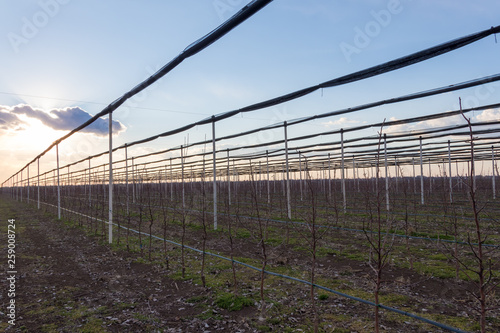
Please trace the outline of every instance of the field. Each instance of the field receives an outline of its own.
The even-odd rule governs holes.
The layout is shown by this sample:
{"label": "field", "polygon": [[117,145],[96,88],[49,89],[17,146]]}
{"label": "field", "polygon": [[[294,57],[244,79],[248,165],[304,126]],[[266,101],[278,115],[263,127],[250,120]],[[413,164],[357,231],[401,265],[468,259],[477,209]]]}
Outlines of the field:
{"label": "field", "polygon": [[[212,1],[219,23],[202,7],[199,15],[192,6],[183,8],[191,19],[182,18],[173,2],[142,16],[138,6],[126,16],[128,1],[120,4],[121,15],[110,5],[108,14],[88,8],[67,10],[76,19],[58,19],[48,24],[64,8],[53,0],[41,2],[35,13],[9,16],[10,32],[6,34],[16,55],[45,25],[48,30],[29,46],[34,59],[14,55],[12,71],[26,81],[11,80],[0,92],[8,100],[0,106],[3,181],[0,190],[0,222],[3,258],[0,329],[16,332],[500,332],[500,207],[498,198],[500,117],[498,60],[493,61],[500,26],[488,23],[485,30],[443,40],[447,35],[494,20],[492,5],[471,6],[417,5],[397,18],[404,6],[398,2],[372,2],[326,11],[334,2],[311,4],[254,0],[240,8],[240,1]],[[188,71],[176,67],[216,43],[207,60],[198,59]],[[92,16],[92,27],[80,26],[85,35],[70,32],[84,20],[81,13]],[[269,5],[269,13],[253,23],[244,23]],[[61,44],[73,52],[48,56],[45,49],[59,51]],[[133,84],[142,65],[148,73],[143,81]],[[134,36],[133,44],[120,42],[119,36]],[[211,29],[193,41],[204,24]],[[162,19],[153,20],[151,15],[162,12]],[[161,58],[176,53],[166,64]],[[60,34],[63,39],[44,42]]]}
{"label": "field", "polygon": [[[212,183],[204,180],[188,182],[137,181],[130,185],[115,184],[113,244],[108,243],[108,199],[103,185],[61,187],[61,221],[57,220],[57,187],[40,187],[41,208],[37,209],[38,188],[32,186],[29,206],[3,196],[2,216],[15,216],[20,232],[18,240],[21,279],[20,314],[24,327],[31,329],[82,331],[135,331],[196,332],[205,330],[301,332],[373,332],[375,324],[387,332],[446,332],[435,323],[464,331],[478,331],[483,317],[488,332],[500,331],[498,284],[500,278],[498,218],[500,214],[497,201],[492,199],[491,177],[454,177],[451,203],[447,177],[425,178],[425,204],[421,203],[420,179],[405,177],[391,179],[387,193],[383,178],[350,179],[345,182],[346,208],[340,180],[304,178],[290,183],[291,219],[288,215],[286,181],[268,181],[252,176],[248,181],[219,182],[217,225],[214,229]],[[27,193],[17,189],[10,193],[11,197],[26,201]],[[412,315],[434,321],[433,325],[422,322]],[[375,307],[367,301],[390,308]],[[394,308],[410,315],[394,313]]]}

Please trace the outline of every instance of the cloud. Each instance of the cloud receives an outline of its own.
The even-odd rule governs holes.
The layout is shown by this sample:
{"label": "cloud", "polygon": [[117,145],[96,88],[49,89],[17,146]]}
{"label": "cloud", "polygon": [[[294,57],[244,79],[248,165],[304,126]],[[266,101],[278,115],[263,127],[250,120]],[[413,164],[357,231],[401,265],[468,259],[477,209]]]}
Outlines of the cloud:
{"label": "cloud", "polygon": [[24,128],[21,126],[26,124],[15,115],[10,113],[3,110],[3,107],[0,106],[0,130],[5,131],[10,130],[8,129],[19,130]]}
{"label": "cloud", "polygon": [[457,125],[461,125],[466,123],[462,115],[456,115],[454,116],[450,116],[450,117],[434,119],[421,122],[420,121],[417,125],[418,127],[427,128],[435,128],[452,126]]}
{"label": "cloud", "polygon": [[321,124],[327,127],[335,126],[339,126],[347,124],[356,124],[360,122],[358,121],[349,119],[345,117],[342,117],[337,120],[333,121],[324,122]]}
{"label": "cloud", "polygon": [[476,120],[481,122],[498,121],[500,120],[500,108],[498,109],[489,109],[485,110],[480,114],[479,114],[476,116],[475,117]]}
{"label": "cloud", "polygon": [[[78,107],[70,107],[62,109],[54,109],[47,112],[37,109],[25,104],[21,104],[13,107],[0,106],[0,130],[18,130],[22,128],[21,126],[27,124],[18,116],[25,116],[31,119],[35,119],[40,121],[46,126],[55,130],[68,131],[72,130],[93,117],[92,115]],[[106,136],[108,133],[108,120],[100,118],[79,132],[85,133],[91,133],[98,136]],[[126,128],[119,121],[113,120],[113,133],[123,132]]]}
{"label": "cloud", "polygon": [[[462,115],[449,116],[450,117],[427,120],[416,123],[403,124],[391,126],[386,128],[384,132],[391,133],[400,133],[404,132],[425,130],[429,129],[438,128],[443,128],[451,126],[467,124]],[[472,123],[479,122],[485,122],[500,121],[500,109],[486,109],[476,115],[472,113],[466,114],[466,117],[471,118]],[[390,121],[394,121],[399,119],[391,116]]]}

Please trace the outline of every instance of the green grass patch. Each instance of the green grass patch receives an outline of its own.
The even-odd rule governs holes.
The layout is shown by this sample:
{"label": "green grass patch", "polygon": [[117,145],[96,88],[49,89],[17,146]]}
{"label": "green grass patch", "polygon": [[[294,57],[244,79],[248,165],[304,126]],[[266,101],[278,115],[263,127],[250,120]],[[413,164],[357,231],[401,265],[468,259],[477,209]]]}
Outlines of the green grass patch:
{"label": "green grass patch", "polygon": [[245,307],[251,306],[255,303],[252,299],[242,296],[236,296],[229,293],[225,293],[220,295],[216,298],[215,303],[218,307],[231,311],[238,311]]}
{"label": "green grass patch", "polygon": [[250,238],[251,234],[250,231],[246,230],[242,230],[240,229],[236,231],[236,238],[245,239]]}
{"label": "green grass patch", "polygon": [[328,299],[329,297],[329,295],[325,294],[320,294],[318,297],[319,300],[324,301]]}

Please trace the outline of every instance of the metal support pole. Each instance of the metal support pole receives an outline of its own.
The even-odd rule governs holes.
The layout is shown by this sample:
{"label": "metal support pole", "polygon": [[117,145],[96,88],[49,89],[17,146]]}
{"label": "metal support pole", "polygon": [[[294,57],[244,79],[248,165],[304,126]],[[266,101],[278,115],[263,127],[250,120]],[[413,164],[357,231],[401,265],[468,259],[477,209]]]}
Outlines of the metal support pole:
{"label": "metal support pole", "polygon": [[212,116],[212,132],[213,160],[213,204],[214,226],[214,230],[217,230],[217,188],[216,167],[216,145],[215,124],[215,118],[216,117]]}
{"label": "metal support pole", "polygon": [[385,183],[386,203],[386,210],[388,211],[390,210],[389,195],[389,177],[388,170],[387,151],[386,135],[384,132],[384,156],[385,176]]}
{"label": "metal support pole", "polygon": [[134,157],[132,157],[132,201],[135,205],[136,199],[136,175],[134,163]]}
{"label": "metal support pole", "polygon": [[471,146],[471,172],[473,179],[472,178],[473,184],[473,190],[475,193],[477,189],[476,180],[476,168],[475,161],[474,146],[474,142],[472,139]]}
{"label": "metal support pole", "polygon": [[341,135],[341,170],[342,184],[343,202],[343,206],[344,214],[346,211],[346,195],[345,180],[344,161],[344,143],[343,134],[343,130],[342,127],[340,131]]}
{"label": "metal support pole", "polygon": [[59,153],[58,144],[56,144],[56,150],[57,168],[57,203],[58,215],[58,219],[61,219],[61,214],[60,187],[60,179],[59,160]]}
{"label": "metal support pole", "polygon": [[128,167],[128,153],[127,144],[125,144],[125,165],[126,183],[126,213],[128,217],[129,211],[129,186]]}
{"label": "metal support pole", "polygon": [[23,170],[21,170],[21,180],[19,185],[20,191],[20,201],[23,202],[23,190],[22,192],[23,188]]}
{"label": "metal support pole", "polygon": [[109,189],[109,207],[108,205],[109,210],[108,233],[108,240],[110,244],[112,243],[113,225],[113,168],[113,154],[112,133],[113,135],[112,128],[112,113],[110,111],[108,121],[109,119],[109,177],[109,181],[108,185]]}
{"label": "metal support pole", "polygon": [[267,201],[269,205],[271,203],[270,190],[270,182],[269,165],[269,161],[268,150],[266,150],[266,162],[267,180]]}
{"label": "metal support pole", "polygon": [[422,146],[422,138],[420,135],[419,139],[420,143],[420,174],[421,192],[421,203],[423,206],[424,202],[424,180],[423,169],[423,165]]}
{"label": "metal support pole", "polygon": [[173,178],[173,172],[172,159],[170,156],[170,192],[171,202],[173,199],[173,186],[174,185]]}
{"label": "metal support pole", "polygon": [[92,205],[91,196],[92,183],[91,178],[91,160],[89,157],[89,207],[93,206]]}
{"label": "metal support pole", "polygon": [[452,189],[453,188],[452,183],[452,173],[451,154],[451,144],[449,139],[448,142],[448,156],[449,174],[449,199],[451,204],[453,202],[453,198]]}
{"label": "metal support pole", "polygon": [[38,158],[37,161],[37,208],[40,209],[40,158]]}
{"label": "metal support pole", "polygon": [[290,189],[289,168],[288,148],[287,131],[287,123],[285,120],[284,125],[284,131],[285,149],[286,169],[286,187],[287,203],[287,207],[288,219],[291,219],[291,196]]}
{"label": "metal support pole", "polygon": [[27,170],[27,201],[29,205],[30,199],[30,179],[29,170],[30,166],[28,163]]}
{"label": "metal support pole", "polygon": [[[201,175],[202,191],[203,195],[205,196],[205,178],[206,174],[205,159],[205,154],[203,154],[202,162],[203,160],[202,169],[202,177]],[[205,204],[206,203],[202,204],[205,205]]]}
{"label": "metal support pole", "polygon": [[230,169],[230,162],[229,149],[227,149],[227,173],[228,191],[228,202],[230,206],[231,204],[231,186]]}
{"label": "metal support pole", "polygon": [[183,149],[183,145],[181,145],[181,178],[182,196],[182,205],[183,211],[185,208],[185,197],[184,178],[184,164]]}
{"label": "metal support pole", "polygon": [[331,155],[332,154],[328,153],[328,190],[329,190],[328,194],[328,198],[331,200],[332,193],[331,188]]}
{"label": "metal support pole", "polygon": [[66,190],[66,196],[71,196],[71,187],[70,170],[70,166],[68,166],[67,177],[67,181],[66,188],[64,188],[64,183],[62,188]]}
{"label": "metal support pole", "polygon": [[493,199],[496,199],[496,191],[495,174],[495,159],[494,150],[494,146],[491,147],[492,153],[492,183]]}
{"label": "metal support pole", "polygon": [[299,178],[300,195],[300,200],[303,201],[303,192],[302,175],[302,170],[301,155],[300,151],[298,152],[299,156],[299,174],[300,180]]}

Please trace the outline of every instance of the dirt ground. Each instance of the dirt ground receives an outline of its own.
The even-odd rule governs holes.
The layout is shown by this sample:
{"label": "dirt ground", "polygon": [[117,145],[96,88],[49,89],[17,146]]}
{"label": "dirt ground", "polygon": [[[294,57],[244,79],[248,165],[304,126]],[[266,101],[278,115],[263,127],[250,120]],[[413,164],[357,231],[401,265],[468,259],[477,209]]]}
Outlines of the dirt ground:
{"label": "dirt ground", "polygon": [[[16,269],[18,273],[16,283],[16,325],[9,325],[4,310],[0,310],[0,328],[8,332],[208,332],[311,332],[311,305],[307,303],[309,288],[283,279],[266,281],[268,289],[279,290],[279,310],[268,312],[266,322],[261,321],[258,303],[231,312],[218,306],[215,301],[220,290],[202,287],[191,279],[173,279],[171,270],[162,265],[148,263],[141,254],[109,247],[100,236],[90,235],[86,229],[69,225],[31,206],[0,197],[1,228],[6,231],[7,219],[16,219]],[[467,283],[455,283],[418,274],[411,270],[391,266],[386,271],[385,277],[390,283],[386,285],[403,297],[398,300],[402,305],[424,313],[438,315],[475,317],[465,303],[470,300],[457,300],[458,291],[471,288]],[[317,303],[322,320],[330,322],[322,332],[371,332],[373,323],[371,307],[337,297],[326,297]],[[339,281],[348,280],[350,285],[340,285],[351,290],[369,290],[366,280],[371,273],[367,263],[338,257],[330,254],[318,259],[317,275],[336,277]],[[421,324],[408,318],[403,320],[385,314],[381,331],[394,332],[443,332],[435,327]],[[307,270],[309,257],[289,249],[270,263],[270,271],[287,265],[298,270]],[[239,238],[235,244],[235,256],[256,259],[255,247],[249,240]],[[207,241],[207,248],[227,255],[227,246],[215,238]],[[188,244],[199,248],[200,230],[194,229],[187,233]],[[6,309],[8,298],[6,282],[1,294],[2,309]],[[1,252],[7,253],[7,234],[1,231]],[[258,273],[244,273],[248,279],[258,282]],[[2,268],[0,279],[6,280],[7,270]],[[167,237],[176,239],[177,229]]]}
{"label": "dirt ground", "polygon": [[[22,204],[1,200],[2,220],[14,218],[16,222],[16,269],[18,273],[16,292],[17,317],[14,326],[7,323],[5,313],[1,315],[1,328],[8,332],[151,332],[159,331],[170,332],[255,332],[248,322],[255,312],[251,306],[238,311],[229,312],[221,309],[217,320],[211,318],[199,319],[205,309],[187,301],[194,296],[210,296],[210,291],[186,281],[170,280],[161,269],[152,265],[136,262],[130,253],[113,251],[87,236],[81,229],[71,228]],[[2,291],[2,309],[6,309],[6,286]],[[2,231],[2,244],[6,246],[6,235]],[[1,280],[5,281],[6,270],[1,271]],[[3,253],[7,251],[3,245]]]}

